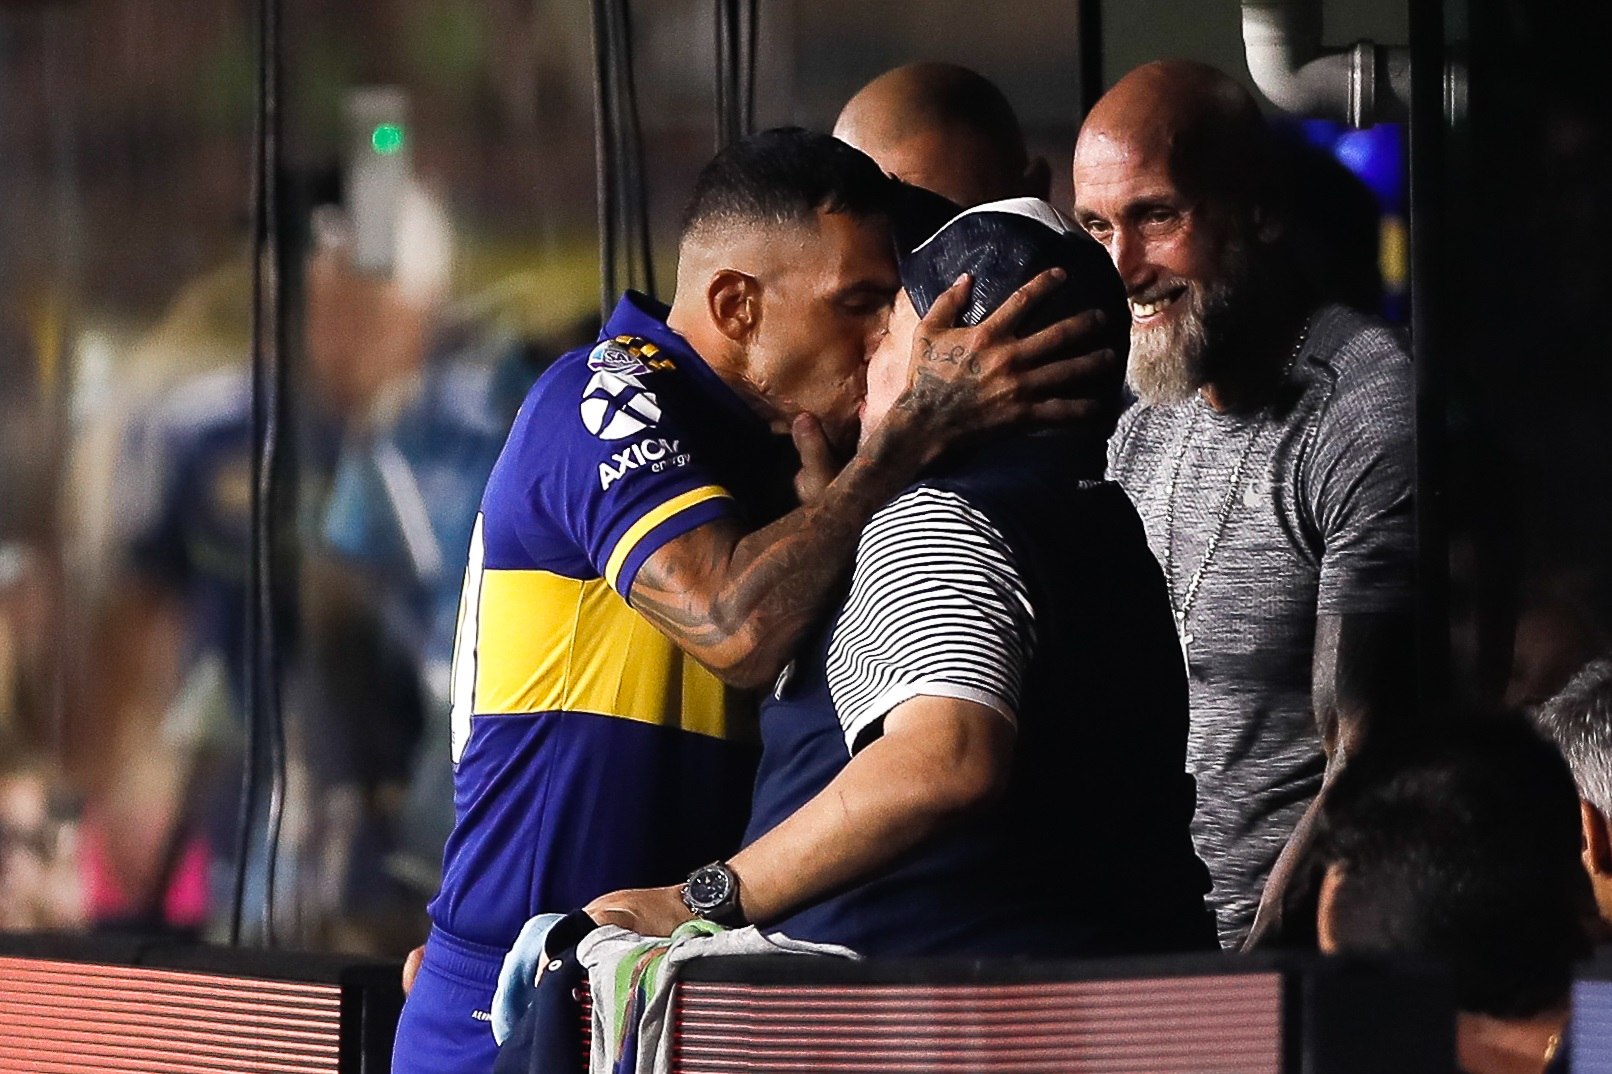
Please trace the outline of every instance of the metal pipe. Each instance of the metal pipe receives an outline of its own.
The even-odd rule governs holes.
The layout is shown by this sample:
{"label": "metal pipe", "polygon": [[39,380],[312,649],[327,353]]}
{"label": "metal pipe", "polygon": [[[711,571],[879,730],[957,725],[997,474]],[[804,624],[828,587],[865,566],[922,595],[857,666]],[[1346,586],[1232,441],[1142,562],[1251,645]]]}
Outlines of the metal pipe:
{"label": "metal pipe", "polygon": [[1344,48],[1325,48],[1322,44],[1322,0],[1241,0],[1245,52],[1250,73],[1261,94],[1288,113],[1347,122],[1360,129],[1379,122],[1404,120],[1408,115],[1410,96],[1410,50],[1360,41]]}
{"label": "metal pipe", "polygon": [[1447,713],[1451,691],[1449,528],[1447,487],[1449,470],[1449,395],[1447,347],[1451,333],[1449,278],[1452,261],[1445,207],[1453,195],[1449,157],[1451,131],[1459,116],[1451,110],[1453,64],[1448,63],[1443,0],[1414,0],[1410,6],[1410,39],[1418,61],[1409,132],[1409,208],[1411,268],[1411,334],[1416,396],[1416,474],[1418,685],[1419,708],[1425,717],[1440,719]]}
{"label": "metal pipe", "polygon": [[230,942],[238,946],[245,937],[245,912],[255,846],[262,845],[260,878],[264,886],[256,935],[261,945],[274,947],[276,869],[286,790],[285,738],[279,686],[279,572],[289,475],[281,437],[287,420],[286,323],[282,280],[284,265],[281,160],[282,0],[257,0],[258,41],[254,161],[252,187],[254,250],[252,285],[252,487],[245,674],[247,716],[235,875],[230,920]]}

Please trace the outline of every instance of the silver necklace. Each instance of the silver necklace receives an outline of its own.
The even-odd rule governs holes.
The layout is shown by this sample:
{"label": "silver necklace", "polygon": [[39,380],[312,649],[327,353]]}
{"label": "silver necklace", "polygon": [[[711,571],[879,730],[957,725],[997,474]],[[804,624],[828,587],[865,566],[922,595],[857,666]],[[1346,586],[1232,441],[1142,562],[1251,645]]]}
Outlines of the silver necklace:
{"label": "silver necklace", "polygon": [[[1197,423],[1201,408],[1194,400],[1191,414],[1178,443],[1167,489],[1164,574],[1184,663],[1190,672],[1190,651],[1196,636],[1187,629],[1187,621],[1206,575],[1222,541],[1242,485],[1242,481],[1261,429],[1260,422],[1255,422],[1233,471],[1225,499],[1201,561],[1178,601],[1176,596],[1175,547],[1176,504],[1180,474],[1187,447]],[[1279,381],[1285,383],[1307,339],[1311,320],[1307,317]],[[1269,412],[1268,406],[1261,416]]]}

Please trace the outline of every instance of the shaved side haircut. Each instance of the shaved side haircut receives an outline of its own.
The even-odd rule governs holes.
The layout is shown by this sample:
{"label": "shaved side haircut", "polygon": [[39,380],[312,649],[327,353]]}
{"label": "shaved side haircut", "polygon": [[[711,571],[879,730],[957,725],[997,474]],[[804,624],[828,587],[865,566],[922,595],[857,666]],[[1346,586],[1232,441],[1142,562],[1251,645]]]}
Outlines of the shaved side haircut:
{"label": "shaved side haircut", "polygon": [[701,171],[682,218],[682,241],[728,227],[814,223],[819,210],[830,213],[848,213],[857,218],[888,215],[894,184],[868,156],[830,135],[794,127],[767,130],[739,141],[723,150]]}

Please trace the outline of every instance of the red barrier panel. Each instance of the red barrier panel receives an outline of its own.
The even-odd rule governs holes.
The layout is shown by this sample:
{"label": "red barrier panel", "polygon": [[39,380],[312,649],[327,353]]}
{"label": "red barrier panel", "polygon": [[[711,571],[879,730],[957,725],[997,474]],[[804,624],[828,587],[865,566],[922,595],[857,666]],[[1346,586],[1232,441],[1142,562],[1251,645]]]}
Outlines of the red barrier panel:
{"label": "red barrier panel", "polygon": [[401,993],[396,968],[384,963],[359,963],[317,956],[77,938],[0,937],[0,1074],[373,1074],[386,1071]]}

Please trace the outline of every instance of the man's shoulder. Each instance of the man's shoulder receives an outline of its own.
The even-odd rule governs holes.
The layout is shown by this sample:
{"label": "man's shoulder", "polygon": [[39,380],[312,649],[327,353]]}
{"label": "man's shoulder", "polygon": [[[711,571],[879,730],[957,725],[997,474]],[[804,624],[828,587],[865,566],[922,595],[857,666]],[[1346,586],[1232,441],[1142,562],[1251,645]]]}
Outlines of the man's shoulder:
{"label": "man's shoulder", "polygon": [[1312,317],[1309,343],[1304,349],[1305,365],[1328,383],[1334,395],[1366,394],[1411,386],[1412,366],[1406,342],[1400,330],[1379,318],[1339,305],[1323,306]]}
{"label": "man's shoulder", "polygon": [[902,533],[924,526],[960,526],[974,528],[990,527],[989,518],[976,500],[948,484],[924,480],[909,486],[895,496],[873,514],[865,531],[890,531]]}
{"label": "man's shoulder", "polygon": [[659,422],[663,404],[657,381],[662,371],[615,365],[600,359],[600,353],[609,341],[561,354],[534,380],[515,416],[511,441],[535,438],[546,444],[576,442],[586,445],[610,444],[650,430]]}
{"label": "man's shoulder", "polygon": [[140,420],[145,427],[157,430],[176,440],[203,439],[222,433],[226,435],[245,431],[251,420],[252,383],[249,369],[232,367],[200,373],[180,381],[156,399]]}
{"label": "man's shoulder", "polygon": [[1408,438],[1414,423],[1415,382],[1409,354],[1399,330],[1378,318],[1340,306],[1326,306],[1317,312],[1312,322],[1310,342],[1305,348],[1301,374],[1307,378],[1307,425],[1317,426],[1322,437],[1335,435],[1384,442]]}
{"label": "man's shoulder", "polygon": [[1017,464],[966,469],[954,475],[924,478],[900,494],[874,516],[880,530],[906,538],[921,533],[953,539],[980,538],[999,548],[1031,548],[1044,546],[1049,533],[1071,540],[1073,532],[1108,533],[1115,521],[1135,519],[1135,508],[1119,481],[1095,476],[1087,466],[1064,465],[1062,458],[1031,455],[1020,457]]}

